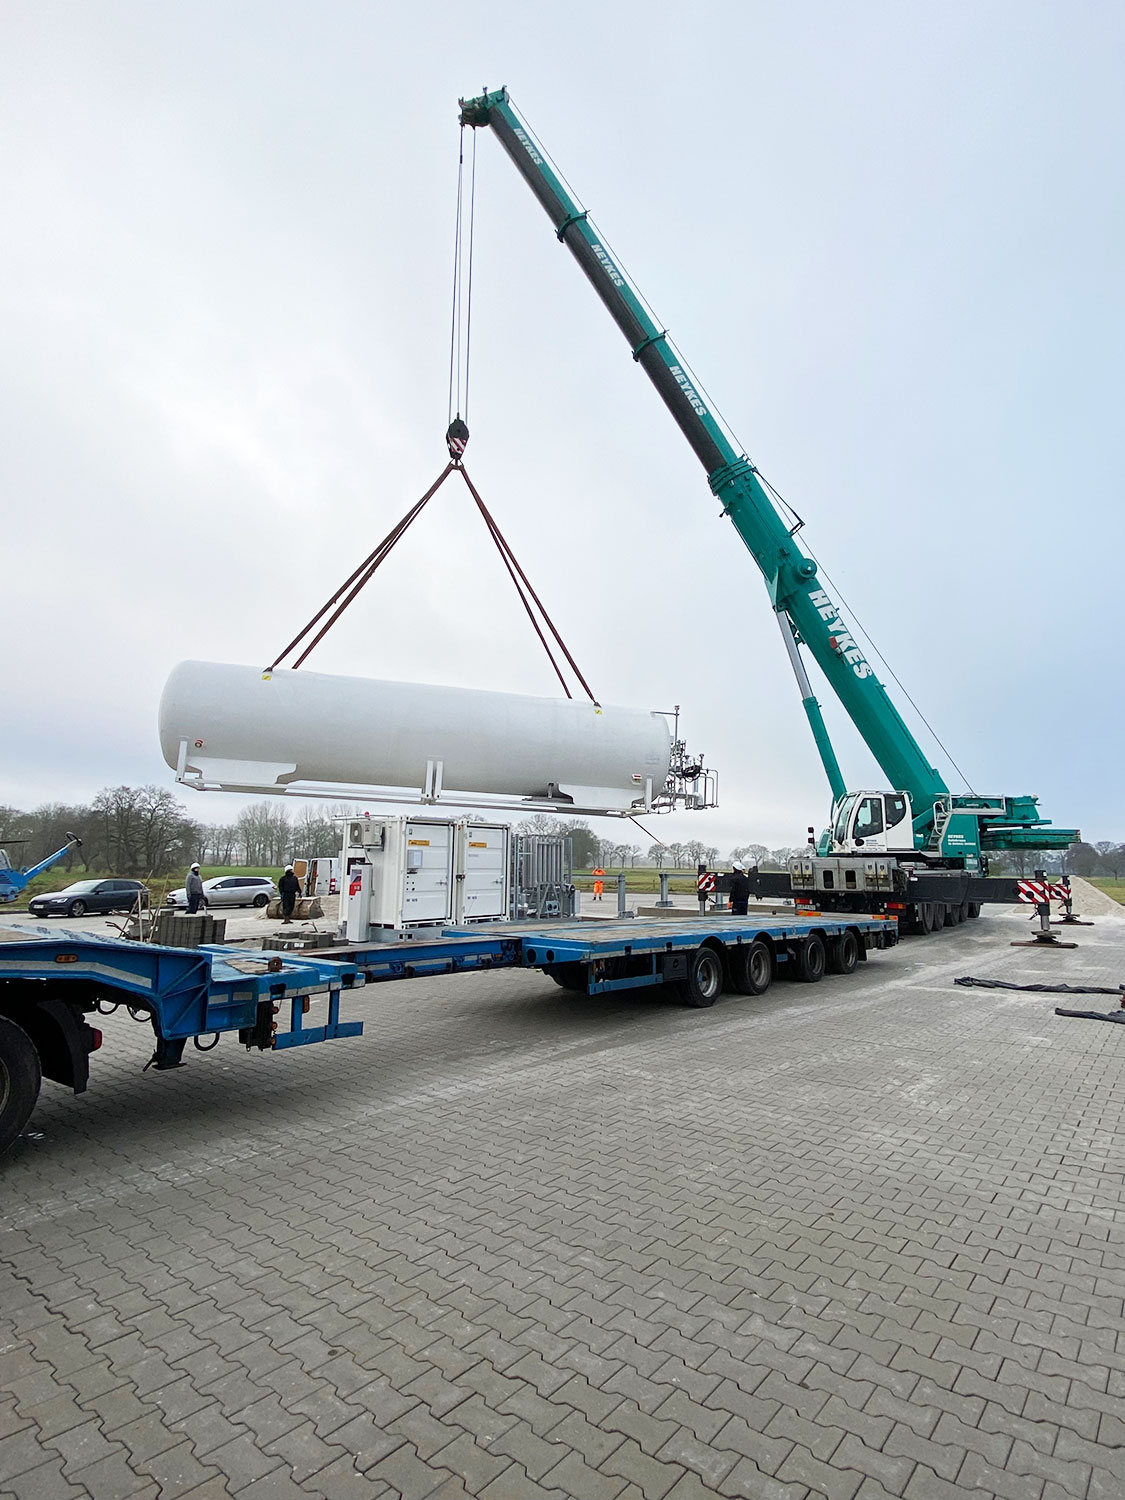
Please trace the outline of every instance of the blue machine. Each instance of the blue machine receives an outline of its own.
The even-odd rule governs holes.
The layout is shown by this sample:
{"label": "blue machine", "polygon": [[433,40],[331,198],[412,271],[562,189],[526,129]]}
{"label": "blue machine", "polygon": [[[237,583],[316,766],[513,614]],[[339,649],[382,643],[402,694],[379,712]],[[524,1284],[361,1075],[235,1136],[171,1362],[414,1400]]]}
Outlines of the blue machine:
{"label": "blue machine", "polygon": [[66,845],[35,865],[24,869],[17,869],[13,867],[5,850],[0,850],[0,903],[8,903],[14,901],[37,875],[48,869],[67,855],[72,848],[81,847],[82,840],[72,833],[68,833]]}

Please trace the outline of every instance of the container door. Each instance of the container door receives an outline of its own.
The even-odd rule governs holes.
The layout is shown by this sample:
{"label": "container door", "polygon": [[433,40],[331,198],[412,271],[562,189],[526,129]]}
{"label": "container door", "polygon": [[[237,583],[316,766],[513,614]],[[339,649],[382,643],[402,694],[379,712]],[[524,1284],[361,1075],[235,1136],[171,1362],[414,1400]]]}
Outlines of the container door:
{"label": "container door", "polygon": [[508,917],[507,885],[508,827],[467,824],[464,829],[464,855],[463,914],[464,920],[502,919]]}
{"label": "container door", "polygon": [[453,857],[452,826],[447,824],[407,823],[405,831],[405,875],[402,920],[407,923],[450,920],[451,915],[452,865]]}

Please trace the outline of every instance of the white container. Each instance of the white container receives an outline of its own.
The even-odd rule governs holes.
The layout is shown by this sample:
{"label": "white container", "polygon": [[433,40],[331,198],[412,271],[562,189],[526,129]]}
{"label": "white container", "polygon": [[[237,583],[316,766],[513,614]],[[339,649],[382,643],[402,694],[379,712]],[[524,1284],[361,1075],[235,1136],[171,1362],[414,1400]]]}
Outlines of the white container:
{"label": "white container", "polygon": [[183,781],[206,788],[275,791],[305,784],[414,789],[430,795],[460,792],[531,798],[557,797],[587,809],[623,810],[661,793],[669,770],[672,736],[661,713],[574,701],[282,670],[269,675],[254,667],[188,661],[177,665],[167,682],[160,705],[160,740],[165,759]]}
{"label": "white container", "polygon": [[459,922],[509,919],[510,911],[510,829],[505,824],[458,823],[456,839],[457,863],[455,914]]}
{"label": "white container", "polygon": [[350,820],[345,826],[343,861],[348,881],[346,929],[349,940],[362,942],[385,931],[451,923],[454,915],[454,873],[456,824],[445,820],[391,818]]}

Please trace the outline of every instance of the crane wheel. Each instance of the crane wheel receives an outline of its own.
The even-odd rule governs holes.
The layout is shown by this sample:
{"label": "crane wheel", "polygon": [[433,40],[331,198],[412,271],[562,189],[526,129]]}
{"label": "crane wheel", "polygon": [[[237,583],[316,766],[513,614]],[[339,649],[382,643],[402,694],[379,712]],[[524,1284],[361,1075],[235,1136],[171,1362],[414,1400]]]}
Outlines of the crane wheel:
{"label": "crane wheel", "polygon": [[773,957],[768,944],[759,938],[750,943],[728,950],[728,963],[731,990],[741,995],[756,996],[763,994],[769,988],[773,978]]}
{"label": "crane wheel", "polygon": [[38,1097],[41,1083],[41,1070],[38,1052],[25,1031],[9,1018],[0,1015],[0,1154],[7,1150],[19,1136],[31,1115]]}
{"label": "crane wheel", "polygon": [[981,913],[981,903],[969,901],[966,905],[966,914],[969,920],[975,920],[979,918]]}
{"label": "crane wheel", "polygon": [[795,977],[806,983],[816,983],[823,977],[827,966],[827,954],[824,940],[819,934],[813,933],[804,939],[797,948],[794,961]]}
{"label": "crane wheel", "polygon": [[830,973],[849,975],[855,972],[860,959],[859,941],[855,932],[848,930],[830,940],[827,952],[827,967]]}
{"label": "crane wheel", "polygon": [[723,966],[721,957],[714,949],[704,946],[695,950],[688,962],[688,973],[685,979],[675,982],[675,989],[682,1003],[693,1008],[705,1008],[713,1006],[723,989]]}

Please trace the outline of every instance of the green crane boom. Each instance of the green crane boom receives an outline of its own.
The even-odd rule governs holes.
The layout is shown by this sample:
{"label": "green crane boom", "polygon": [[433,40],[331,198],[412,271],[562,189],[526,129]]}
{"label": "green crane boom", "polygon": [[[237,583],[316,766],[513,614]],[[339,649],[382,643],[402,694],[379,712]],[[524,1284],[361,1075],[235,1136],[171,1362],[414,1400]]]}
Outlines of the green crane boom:
{"label": "green crane boom", "polygon": [[907,727],[846,624],[839,608],[820,584],[815,561],[803,552],[747,457],[736,452],[694,382],[588,218],[563,185],[511,103],[505,88],[460,103],[463,126],[490,127],[550,218],[559,240],[568,246],[705,469],[710,486],[763,575],[802,694],[804,708],[836,802],[846,795],[845,783],[800,655],[801,644],[807,648],[894,788],[907,792],[913,804],[915,836],[920,847],[930,838],[937,823],[956,808],[972,806],[972,819],[958,819],[964,838],[965,824],[987,820],[977,847],[1009,847],[1014,843],[1065,848],[1076,835],[1068,829],[1028,835],[1044,826],[1033,798],[954,798]]}

